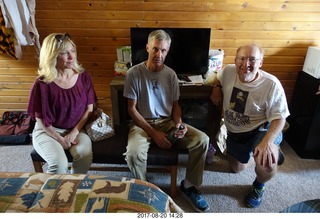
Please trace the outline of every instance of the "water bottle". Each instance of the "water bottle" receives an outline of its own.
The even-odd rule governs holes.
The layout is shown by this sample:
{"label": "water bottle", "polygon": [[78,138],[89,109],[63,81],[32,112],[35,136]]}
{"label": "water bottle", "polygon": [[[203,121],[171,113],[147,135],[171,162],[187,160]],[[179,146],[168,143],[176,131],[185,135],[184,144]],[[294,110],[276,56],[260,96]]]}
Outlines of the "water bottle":
{"label": "water bottle", "polygon": [[175,135],[179,130],[183,130],[184,128],[185,127],[181,124],[178,129],[174,129],[167,134],[167,137],[171,143],[175,143],[177,140],[178,139]]}

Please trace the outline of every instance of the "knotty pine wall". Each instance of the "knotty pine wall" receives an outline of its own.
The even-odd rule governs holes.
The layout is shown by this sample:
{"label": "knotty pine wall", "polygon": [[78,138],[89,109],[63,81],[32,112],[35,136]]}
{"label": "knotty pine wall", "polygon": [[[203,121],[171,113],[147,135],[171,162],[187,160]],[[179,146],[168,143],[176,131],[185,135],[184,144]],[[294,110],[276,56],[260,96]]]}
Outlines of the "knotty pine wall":
{"label": "knotty pine wall", "polygon": [[[224,64],[233,63],[235,52],[238,46],[246,43],[255,42],[261,45],[266,50],[264,69],[277,76],[283,84],[289,103],[294,88],[297,72],[302,69],[308,46],[320,46],[320,0],[247,0],[213,0],[209,1],[199,0],[192,1],[180,0],[176,1],[164,0],[148,0],[144,1],[132,0],[125,1],[111,0],[36,0],[36,24],[42,41],[45,36],[53,32],[66,32],[70,33],[78,46],[78,58],[83,65],[91,74],[99,100],[99,104],[108,114],[112,116],[109,83],[114,78],[113,65],[116,58],[116,48],[125,45],[130,45],[130,27],[208,27],[212,29],[210,49],[223,49],[225,53]],[[21,60],[15,60],[4,54],[0,54],[0,114],[7,110],[25,110],[27,106],[29,91],[36,76],[37,61],[33,46],[23,47],[23,56]]]}

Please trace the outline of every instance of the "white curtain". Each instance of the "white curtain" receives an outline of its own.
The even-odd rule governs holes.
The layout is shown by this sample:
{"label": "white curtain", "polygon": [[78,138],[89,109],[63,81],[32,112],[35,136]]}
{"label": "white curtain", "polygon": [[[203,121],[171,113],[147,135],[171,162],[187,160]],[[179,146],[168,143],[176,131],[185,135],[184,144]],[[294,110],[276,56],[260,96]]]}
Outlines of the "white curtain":
{"label": "white curtain", "polygon": [[[39,39],[39,35],[35,25],[35,0],[0,0],[2,13],[5,21],[6,28],[13,28],[17,42],[18,46],[22,46],[33,45],[35,46],[37,55],[39,55],[40,47]],[[17,58],[21,58],[21,54],[16,54]]]}

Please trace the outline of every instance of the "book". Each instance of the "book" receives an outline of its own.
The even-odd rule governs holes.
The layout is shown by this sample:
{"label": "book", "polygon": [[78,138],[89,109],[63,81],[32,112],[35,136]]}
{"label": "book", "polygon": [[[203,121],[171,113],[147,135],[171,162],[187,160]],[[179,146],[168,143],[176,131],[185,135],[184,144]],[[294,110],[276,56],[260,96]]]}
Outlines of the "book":
{"label": "book", "polygon": [[182,85],[202,85],[204,84],[204,80],[202,76],[203,75],[191,75],[189,76],[185,76],[181,77],[186,79],[179,79],[179,84]]}

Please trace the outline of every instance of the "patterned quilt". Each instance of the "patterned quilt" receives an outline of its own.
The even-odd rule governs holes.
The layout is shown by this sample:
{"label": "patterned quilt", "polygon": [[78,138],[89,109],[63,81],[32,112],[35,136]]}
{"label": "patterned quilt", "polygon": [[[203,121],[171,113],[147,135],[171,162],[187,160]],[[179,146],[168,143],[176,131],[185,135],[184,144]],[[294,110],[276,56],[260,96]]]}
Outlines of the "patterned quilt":
{"label": "patterned quilt", "polygon": [[184,211],[165,193],[153,184],[135,179],[98,175],[94,175],[78,174],[54,175],[43,173],[0,173],[0,212],[91,212],[160,212],[164,213],[175,212],[181,213]]}

